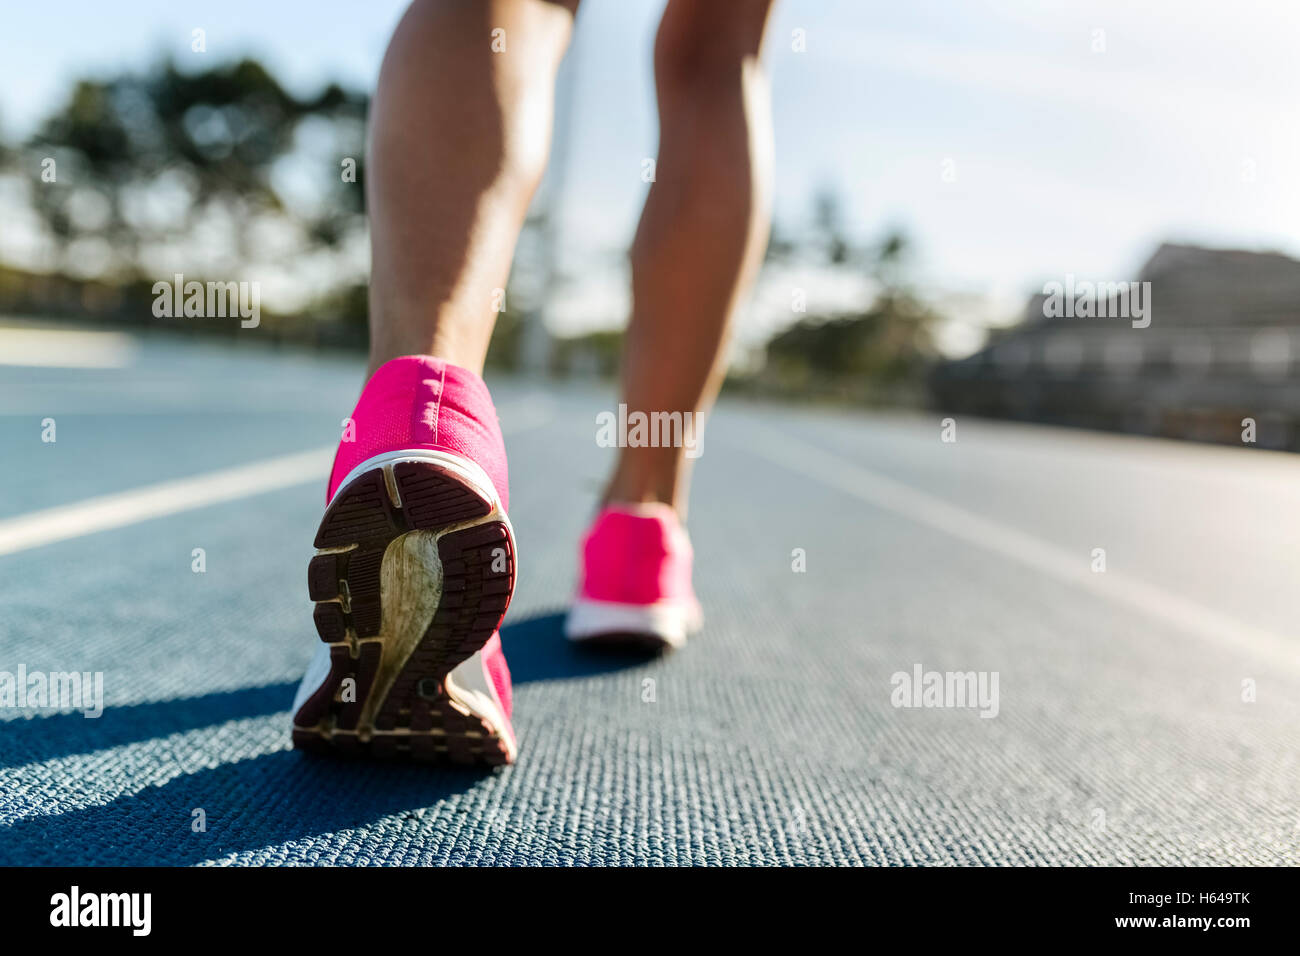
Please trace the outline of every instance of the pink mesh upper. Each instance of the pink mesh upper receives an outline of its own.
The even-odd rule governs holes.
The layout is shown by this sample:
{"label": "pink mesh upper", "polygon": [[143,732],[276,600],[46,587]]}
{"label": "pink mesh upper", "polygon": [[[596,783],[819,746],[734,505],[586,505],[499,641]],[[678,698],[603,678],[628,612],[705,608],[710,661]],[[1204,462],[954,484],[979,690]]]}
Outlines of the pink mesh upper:
{"label": "pink mesh upper", "polygon": [[582,578],[579,597],[593,600],[635,604],[651,604],[666,600],[695,600],[690,578],[693,553],[689,539],[674,510],[662,504],[608,506],[599,514],[582,543]]}
{"label": "pink mesh upper", "polygon": [[508,477],[505,450],[496,413],[486,385],[476,373],[435,358],[424,356],[405,356],[391,360],[379,368],[366,385],[351,417],[355,427],[352,441],[344,440],[339,443],[329,485],[327,500],[332,497],[347,474],[360,463],[376,455],[403,449],[427,449],[454,452],[477,463],[494,483],[504,509],[508,509]]}
{"label": "pink mesh upper", "polygon": [[507,718],[512,717],[512,691],[510,675],[502,648],[499,633],[494,631],[492,636],[482,650],[482,657],[485,669],[496,691]]}

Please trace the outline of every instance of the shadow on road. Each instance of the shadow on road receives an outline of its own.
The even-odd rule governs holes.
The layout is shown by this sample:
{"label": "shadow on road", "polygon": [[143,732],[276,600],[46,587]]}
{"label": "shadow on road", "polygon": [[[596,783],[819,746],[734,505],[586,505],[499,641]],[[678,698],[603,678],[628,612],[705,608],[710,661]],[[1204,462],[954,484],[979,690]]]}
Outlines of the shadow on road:
{"label": "shadow on road", "polygon": [[[378,828],[397,838],[406,827],[404,821],[418,819],[423,811],[494,776],[490,771],[369,762],[365,763],[310,756],[287,749],[182,776],[99,806],[87,807],[52,816],[32,817],[0,830],[0,865],[188,865],[238,852],[287,843],[323,834],[372,825],[383,817],[401,813]],[[193,826],[200,809],[206,831],[194,832]],[[363,852],[359,858],[340,862],[364,865],[370,862]],[[362,845],[379,849],[389,842],[381,838]],[[316,862],[305,854],[296,860],[290,854],[291,862]]]}
{"label": "shadow on road", "polygon": [[[429,809],[500,775],[489,770],[351,760],[303,755],[287,749],[289,723],[285,720],[286,749],[184,775],[100,805],[28,818],[0,829],[0,865],[183,865],[375,823],[396,814],[381,826],[396,835]],[[146,748],[160,738],[233,720],[284,713],[297,684],[283,683],[106,709],[98,720],[66,713],[6,723],[0,731],[0,767],[12,767],[139,742]],[[575,647],[562,635],[563,614],[553,613],[526,618],[502,627],[502,640],[516,684],[598,676],[649,662],[650,656],[597,654]],[[196,810],[202,810],[207,831],[193,832]],[[362,858],[337,862],[370,863]],[[365,845],[384,846],[383,839]]]}
{"label": "shadow on road", "polygon": [[[288,710],[298,683],[282,682],[255,687],[107,708],[99,718],[89,719],[78,713],[62,713],[0,723],[0,768],[14,767],[166,736],[239,719],[263,716]],[[506,625],[500,632],[514,683],[588,677],[616,671],[650,660],[646,655],[612,656],[584,652],[566,640],[562,633],[563,614],[553,613],[526,618]]]}
{"label": "shadow on road", "polygon": [[202,695],[107,708],[99,718],[89,719],[78,713],[62,713],[0,723],[0,768],[18,766],[143,741],[235,720],[265,715],[284,710],[292,700],[297,682],[285,682]]}
{"label": "shadow on road", "polygon": [[525,684],[530,682],[592,677],[619,671],[649,663],[660,656],[659,652],[636,647],[618,651],[608,648],[589,648],[576,645],[563,635],[563,613],[550,613],[507,623],[501,630],[502,646],[515,684]]}

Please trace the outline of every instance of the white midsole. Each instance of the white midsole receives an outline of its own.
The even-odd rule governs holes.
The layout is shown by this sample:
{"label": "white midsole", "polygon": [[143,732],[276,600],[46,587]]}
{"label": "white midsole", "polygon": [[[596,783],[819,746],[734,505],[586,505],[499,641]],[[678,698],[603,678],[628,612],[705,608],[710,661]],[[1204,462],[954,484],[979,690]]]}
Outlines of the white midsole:
{"label": "white midsole", "polygon": [[565,633],[570,640],[579,641],[603,635],[623,632],[655,635],[674,648],[682,646],[689,635],[699,630],[702,625],[702,614],[697,603],[684,601],[666,601],[645,605],[638,605],[579,598],[573,602],[565,622]]}
{"label": "white midsole", "polygon": [[292,706],[292,712],[295,716],[311,696],[315,694],[328,677],[331,669],[330,645],[318,642],[317,650],[311,660],[297,690]]}
{"label": "white midsole", "polygon": [[334,497],[351,482],[366,472],[378,467],[383,467],[406,461],[432,463],[451,471],[476,488],[493,502],[495,508],[501,511],[501,501],[492,481],[481,466],[469,459],[454,453],[428,449],[401,449],[374,456],[362,462],[352,469],[336,487]]}
{"label": "white midsole", "polygon": [[488,723],[506,744],[509,757],[513,760],[516,750],[516,744],[510,722],[505,716],[503,707],[486,667],[480,650],[452,670],[446,677],[445,684],[448,696]]}

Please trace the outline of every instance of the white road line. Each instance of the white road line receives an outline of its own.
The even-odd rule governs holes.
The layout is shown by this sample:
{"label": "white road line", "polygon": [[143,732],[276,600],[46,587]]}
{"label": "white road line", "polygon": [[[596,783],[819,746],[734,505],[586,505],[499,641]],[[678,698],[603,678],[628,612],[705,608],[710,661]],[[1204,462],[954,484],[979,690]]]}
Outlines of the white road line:
{"label": "white road line", "polygon": [[79,369],[112,369],[123,368],[131,363],[137,350],[135,339],[125,333],[59,329],[0,327],[0,366],[19,366]]}
{"label": "white road line", "polygon": [[1046,575],[1162,621],[1235,653],[1252,652],[1285,669],[1300,670],[1300,642],[1239,622],[1201,604],[1142,581],[1111,572],[1092,573],[1088,555],[1077,554],[937,498],[786,435],[763,428],[772,438],[744,446],[749,450],[786,468],[884,509],[1021,564]]}
{"label": "white road line", "polygon": [[187,478],[162,482],[123,492],[101,496],[0,521],[0,555],[10,554],[31,548],[128,525],[142,521],[312,482],[320,483],[323,491],[334,451],[333,445]]}
{"label": "white road line", "polygon": [[[331,445],[182,479],[172,480],[0,520],[0,556],[173,514],[310,483],[320,483],[322,503],[335,448]],[[509,420],[502,430],[507,435],[546,424],[551,416],[545,408],[523,409],[517,420]]]}

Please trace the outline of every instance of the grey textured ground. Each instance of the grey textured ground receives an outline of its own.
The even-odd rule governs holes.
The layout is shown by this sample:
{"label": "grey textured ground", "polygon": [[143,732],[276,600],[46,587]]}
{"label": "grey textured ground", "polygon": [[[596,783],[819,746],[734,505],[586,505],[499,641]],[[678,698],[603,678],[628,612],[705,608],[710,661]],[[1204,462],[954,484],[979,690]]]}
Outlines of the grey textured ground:
{"label": "grey textured ground", "polygon": [[[577,542],[611,453],[595,446],[595,413],[613,402],[605,390],[492,381],[507,436],[522,578],[502,636],[515,676],[519,763],[496,774],[340,763],[290,751],[287,705],[315,642],[304,578],[326,475],[309,475],[296,487],[0,556],[0,669],[103,670],[109,707],[102,718],[0,711],[0,863],[668,864],[827,863],[1298,863],[1296,546],[1300,529],[1300,460],[1247,449],[1222,449],[963,420],[955,445],[940,442],[938,420],[724,403],[714,420],[695,484],[691,524],[708,627],[683,653],[651,663],[582,656],[563,643],[558,617],[573,581]],[[40,509],[331,443],[360,383],[352,363],[152,341],[123,369],[0,368],[0,522]],[[968,709],[895,709],[889,677],[919,662],[927,669],[999,672],[1000,714],[989,720]],[[1071,581],[1070,560],[1087,575],[1093,547],[1107,549],[1106,575]],[[1043,569],[1033,541],[1064,557],[1067,568]],[[928,496],[895,502],[881,477]],[[1192,607],[1214,613],[1209,627],[1179,620]],[[42,418],[57,419],[57,443],[40,442]],[[1138,581],[1141,602],[1106,592]],[[206,549],[207,573],[190,571],[194,547]],[[191,832],[194,809],[205,810],[207,832]],[[792,572],[792,551],[804,549],[807,572]],[[1256,681],[1257,700],[1242,701],[1245,679]]]}

